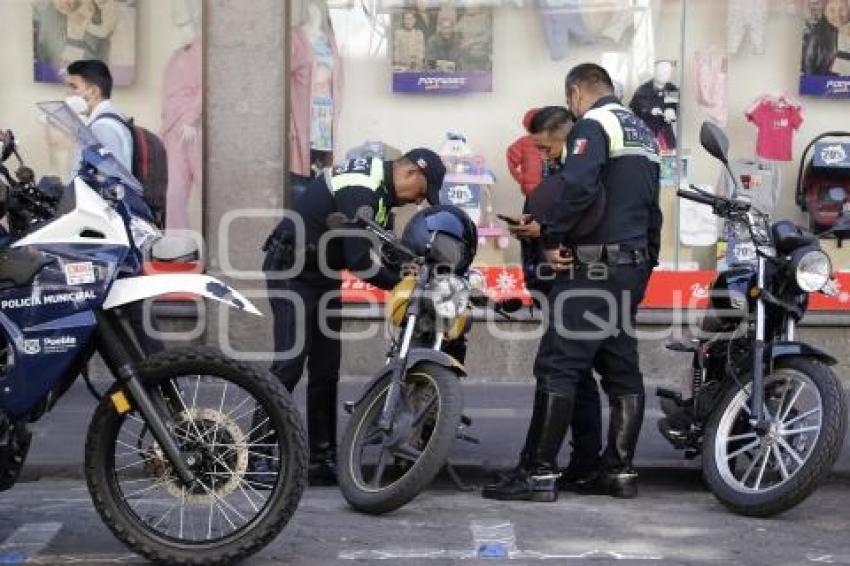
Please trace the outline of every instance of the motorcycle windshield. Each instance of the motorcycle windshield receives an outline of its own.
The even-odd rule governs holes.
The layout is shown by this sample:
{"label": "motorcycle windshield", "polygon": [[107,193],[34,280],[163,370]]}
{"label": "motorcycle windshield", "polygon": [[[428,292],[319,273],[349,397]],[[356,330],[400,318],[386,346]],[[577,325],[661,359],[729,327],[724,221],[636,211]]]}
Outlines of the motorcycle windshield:
{"label": "motorcycle windshield", "polygon": [[78,149],[82,160],[81,168],[86,165],[94,169],[103,176],[115,179],[126,188],[136,191],[140,196],[143,192],[143,188],[131,173],[107,150],[103,148],[90,129],[74,111],[63,101],[36,102],[36,105],[46,118],[48,125],[70,137]]}

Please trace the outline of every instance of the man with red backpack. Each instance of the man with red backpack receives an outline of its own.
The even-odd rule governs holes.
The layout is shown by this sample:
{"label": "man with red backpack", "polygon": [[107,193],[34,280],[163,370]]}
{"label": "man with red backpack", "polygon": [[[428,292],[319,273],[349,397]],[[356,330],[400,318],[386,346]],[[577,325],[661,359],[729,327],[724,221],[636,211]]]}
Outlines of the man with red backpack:
{"label": "man with red backpack", "polygon": [[167,159],[164,146],[157,136],[146,129],[134,124],[132,119],[123,114],[111,100],[113,81],[108,65],[98,60],[79,60],[68,65],[65,83],[70,92],[66,102],[83,120],[103,147],[111,152],[120,163],[137,178],[144,189],[144,200],[151,209],[155,222],[161,229],[164,225],[167,182]]}

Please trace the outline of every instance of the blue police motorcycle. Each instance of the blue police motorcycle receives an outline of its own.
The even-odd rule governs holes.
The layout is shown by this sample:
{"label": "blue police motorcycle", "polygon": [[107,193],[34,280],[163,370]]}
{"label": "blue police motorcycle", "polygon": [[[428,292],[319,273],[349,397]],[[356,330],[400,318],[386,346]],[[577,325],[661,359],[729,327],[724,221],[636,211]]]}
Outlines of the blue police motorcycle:
{"label": "blue police motorcycle", "polygon": [[[44,179],[37,183],[19,156],[12,133],[4,133],[0,147],[0,200],[7,210],[12,233],[0,240],[0,491],[13,487],[25,462],[32,435],[27,426],[49,412],[80,374],[87,377],[86,366],[97,352],[116,382],[100,401],[91,420],[85,447],[85,472],[91,497],[103,521],[129,548],[160,564],[231,564],[261,549],[279,534],[293,514],[306,484],[306,450],[299,415],[286,391],[266,371],[229,358],[214,348],[193,348],[146,354],[127,312],[142,301],[167,293],[192,293],[259,316],[259,311],[242,294],[207,274],[140,276],[144,259],[167,260],[185,256],[186,244],[169,240],[154,227],[138,181],[106,151],[65,103],[39,103],[51,129],[69,135],[81,153],[80,171],[67,187]],[[257,458],[276,462],[272,471],[255,472]],[[13,175],[4,164],[14,155],[21,166]]]}

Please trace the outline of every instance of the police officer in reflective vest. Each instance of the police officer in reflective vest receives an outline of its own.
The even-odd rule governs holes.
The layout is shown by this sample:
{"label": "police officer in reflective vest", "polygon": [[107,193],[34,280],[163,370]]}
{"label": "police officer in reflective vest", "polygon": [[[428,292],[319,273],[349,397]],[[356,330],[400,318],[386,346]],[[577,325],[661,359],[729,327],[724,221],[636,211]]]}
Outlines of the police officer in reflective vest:
{"label": "police officer in reflective vest", "polygon": [[492,499],[548,501],[557,500],[557,457],[573,415],[577,383],[595,366],[609,400],[611,412],[607,439],[598,480],[599,489],[615,497],[634,497],[638,491],[632,461],[644,413],[644,386],[638,363],[637,342],[634,332],[637,306],[642,299],[650,271],[656,265],[660,244],[661,213],[659,205],[659,154],[653,134],[645,124],[617,100],[609,74],[597,64],[582,64],[570,70],[565,83],[568,106],[579,119],[568,136],[568,155],[560,174],[548,177],[530,196],[530,213],[539,221],[546,260],[557,273],[549,297],[549,319],[533,368],[542,396],[534,405],[526,445],[530,450],[529,461],[497,483],[486,487],[482,495]]}
{"label": "police officer in reflective vest", "polygon": [[[266,253],[263,268],[267,275],[274,320],[274,339],[277,358],[271,369],[291,393],[299,381],[306,363],[308,376],[307,397],[307,419],[310,455],[309,478],[311,485],[333,485],[336,481],[337,388],[340,364],[340,270],[349,269],[366,281],[382,289],[392,289],[400,280],[399,273],[375,263],[371,256],[373,244],[364,230],[362,236],[351,234],[322,236],[329,232],[328,218],[336,212],[353,219],[363,207],[369,207],[377,223],[389,229],[392,208],[411,203],[438,203],[445,168],[437,154],[427,149],[414,149],[396,161],[384,161],[376,158],[354,159],[325,172],[311,183],[294,201],[291,217],[285,217],[267,240],[263,248]],[[304,266],[296,273],[286,274],[300,264]]]}

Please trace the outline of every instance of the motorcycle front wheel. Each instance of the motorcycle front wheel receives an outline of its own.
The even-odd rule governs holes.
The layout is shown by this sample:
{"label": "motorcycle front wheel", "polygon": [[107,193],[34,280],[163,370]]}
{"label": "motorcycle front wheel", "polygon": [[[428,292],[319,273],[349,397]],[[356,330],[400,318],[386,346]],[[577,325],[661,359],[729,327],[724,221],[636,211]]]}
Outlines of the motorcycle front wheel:
{"label": "motorcycle front wheel", "polygon": [[457,435],[462,413],[462,392],[457,374],[449,369],[432,363],[420,363],[411,368],[402,382],[400,400],[389,431],[380,430],[378,423],[391,382],[389,375],[378,382],[367,397],[355,408],[347,425],[342,441],[338,475],[339,485],[344,497],[355,510],[371,514],[383,514],[399,508],[409,502],[428,486],[444,465]]}
{"label": "motorcycle front wheel", "polygon": [[140,414],[132,408],[121,414],[108,394],[97,408],[90,425],[86,445],[86,478],[93,502],[104,523],[132,550],[157,563],[173,565],[221,565],[235,563],[260,550],[277,536],[292,517],[306,485],[306,447],[299,413],[285,390],[267,371],[233,361],[212,348],[160,352],[148,358],[137,368],[153,401],[167,414],[174,437],[196,479],[192,485],[186,485],[176,473]]}
{"label": "motorcycle front wheel", "polygon": [[843,446],[847,423],[847,407],[844,392],[838,379],[829,367],[816,360],[801,358],[792,358],[779,361],[772,374],[765,377],[765,414],[769,422],[768,431],[757,432],[749,423],[751,381],[742,388],[732,388],[723,397],[706,425],[703,452],[703,473],[705,481],[718,500],[735,513],[756,517],[769,517],[792,508],[809,496],[829,473]]}

